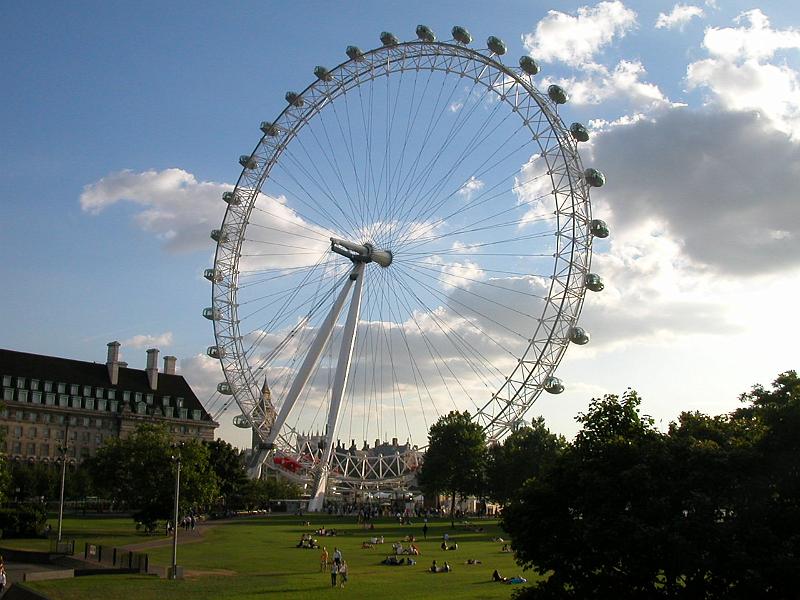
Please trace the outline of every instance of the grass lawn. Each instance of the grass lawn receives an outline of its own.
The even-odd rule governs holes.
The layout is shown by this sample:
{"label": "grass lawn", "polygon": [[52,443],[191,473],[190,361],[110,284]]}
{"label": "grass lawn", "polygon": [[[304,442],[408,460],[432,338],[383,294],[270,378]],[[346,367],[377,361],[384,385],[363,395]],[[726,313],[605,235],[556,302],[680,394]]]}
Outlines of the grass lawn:
{"label": "grass lawn", "polygon": [[[452,531],[447,520],[429,522],[428,539],[417,542],[422,554],[414,566],[384,566],[379,563],[391,551],[391,543],[411,534],[422,538],[421,522],[405,527],[389,520],[377,521],[375,531],[364,531],[350,518],[274,516],[219,524],[204,530],[203,542],[182,544],[178,550],[178,563],[188,571],[183,581],[169,581],[147,576],[97,576],[29,584],[54,599],[102,598],[106,600],[162,599],[272,598],[313,599],[339,597],[370,599],[417,598],[478,599],[509,598],[516,586],[491,582],[490,577],[496,567],[505,577],[521,573],[510,554],[500,552],[502,544],[490,540],[503,535],[495,521],[476,521],[475,525],[484,527],[483,533],[461,528]],[[332,555],[334,545],[340,548],[349,567],[349,581],[345,589],[331,588],[329,572],[321,573],[319,566],[320,551],[295,548],[300,535],[323,525],[340,530],[339,536],[319,538]],[[148,550],[152,564],[171,563],[171,546]],[[440,566],[446,559],[454,569],[451,573],[432,574],[427,571],[434,558]],[[373,535],[384,535],[386,544],[363,550],[360,543]],[[442,551],[439,546],[446,531],[460,548],[455,551]],[[465,565],[467,558],[482,560],[480,565]],[[307,518],[313,523],[310,527],[300,523]],[[530,582],[536,575],[525,573]]]}
{"label": "grass lawn", "polygon": [[[130,517],[108,517],[104,516],[82,517],[65,516],[63,520],[62,529],[63,538],[69,540],[75,539],[75,552],[82,555],[85,542],[115,546],[119,546],[146,541],[158,538],[135,531],[135,521]],[[40,538],[31,539],[6,539],[0,540],[0,546],[17,549],[39,551],[49,551],[50,543],[48,539]],[[47,520],[55,533],[58,525],[57,517],[52,517]]]}

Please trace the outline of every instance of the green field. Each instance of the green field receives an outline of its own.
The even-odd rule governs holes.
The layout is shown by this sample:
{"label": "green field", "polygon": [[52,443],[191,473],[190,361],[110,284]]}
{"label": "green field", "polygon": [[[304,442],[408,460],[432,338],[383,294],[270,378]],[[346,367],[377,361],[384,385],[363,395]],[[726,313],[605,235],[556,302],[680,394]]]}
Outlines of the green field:
{"label": "green field", "polygon": [[[365,531],[350,518],[322,518],[315,515],[309,517],[279,516],[243,519],[204,527],[202,541],[179,545],[178,562],[188,573],[183,581],[170,581],[148,576],[108,575],[29,584],[54,599],[101,598],[105,600],[157,599],[278,598],[313,599],[342,596],[367,599],[418,598],[478,599],[509,598],[515,586],[491,582],[490,577],[495,568],[506,576],[521,574],[511,554],[500,552],[502,544],[490,540],[503,534],[495,521],[474,521],[473,525],[485,528],[481,533],[459,525],[454,531],[448,521],[431,520],[427,541],[422,539],[421,522],[405,526],[386,520],[376,522],[375,531]],[[320,551],[294,547],[302,534],[322,525],[339,529],[339,536],[319,538],[332,555],[334,545],[341,549],[350,569],[348,585],[343,589],[331,588],[329,572],[321,573],[319,565]],[[415,566],[384,566],[379,562],[392,552],[391,544],[410,534],[417,536],[421,554]],[[149,549],[151,563],[165,565],[171,562],[171,546]],[[440,565],[446,559],[454,569],[451,573],[432,574],[427,570],[434,558]],[[80,532],[82,538],[94,521],[70,522],[67,533]],[[445,531],[458,543],[458,551],[441,551],[440,544]],[[122,538],[110,519],[100,543]],[[362,542],[373,535],[384,535],[385,543],[368,550],[361,547]],[[145,536],[129,535],[130,543],[147,541]],[[465,565],[468,558],[481,560],[483,564]],[[311,527],[301,524],[307,518],[311,520]],[[534,575],[526,572],[529,582]],[[128,520],[128,531],[133,532]]]}

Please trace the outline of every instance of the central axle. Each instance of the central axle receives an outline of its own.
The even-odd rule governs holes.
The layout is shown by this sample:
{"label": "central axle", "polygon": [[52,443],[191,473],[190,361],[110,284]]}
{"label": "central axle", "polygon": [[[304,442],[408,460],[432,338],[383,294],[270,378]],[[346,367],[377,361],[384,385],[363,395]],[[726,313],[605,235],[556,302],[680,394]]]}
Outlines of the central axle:
{"label": "central axle", "polygon": [[349,241],[331,237],[331,250],[336,253],[348,258],[353,262],[362,263],[374,262],[384,268],[388,267],[392,263],[393,257],[391,250],[377,249],[370,243],[358,244]]}

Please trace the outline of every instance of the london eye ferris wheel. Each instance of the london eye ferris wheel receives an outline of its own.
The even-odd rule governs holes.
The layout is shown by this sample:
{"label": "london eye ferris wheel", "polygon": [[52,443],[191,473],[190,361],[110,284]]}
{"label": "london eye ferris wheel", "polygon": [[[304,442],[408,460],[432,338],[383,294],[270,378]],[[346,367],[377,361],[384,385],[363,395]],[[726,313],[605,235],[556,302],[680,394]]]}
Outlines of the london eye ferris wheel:
{"label": "london eye ferris wheel", "polygon": [[349,45],[346,60],[334,68],[316,67],[313,81],[304,91],[286,93],[286,107],[274,120],[261,122],[261,136],[253,152],[239,157],[242,170],[235,187],[222,196],[227,204],[222,225],[211,233],[217,245],[214,266],[204,273],[212,283],[212,304],[203,314],[213,322],[216,342],[207,352],[221,363],[225,378],[217,390],[233,396],[242,412],[237,424],[252,428],[259,443],[253,470],[266,466],[311,486],[311,509],[319,508],[330,484],[369,489],[405,484],[417,468],[429,425],[451,410],[467,410],[493,440],[515,428],[542,391],[558,395],[565,387],[554,372],[569,343],[584,345],[590,336],[578,323],[586,290],[602,291],[603,279],[590,271],[592,241],[609,235],[605,222],[592,218],[589,191],[606,180],[598,170],[583,167],[576,147],[589,139],[583,124],[564,125],[557,108],[568,100],[565,91],[553,84],[543,94],[533,84],[540,67],[529,55],[506,65],[504,42],[491,36],[483,48],[473,48],[470,33],[454,26],[451,39],[439,42],[428,27],[418,26],[416,40],[403,42],[384,31],[380,46],[367,52]]}

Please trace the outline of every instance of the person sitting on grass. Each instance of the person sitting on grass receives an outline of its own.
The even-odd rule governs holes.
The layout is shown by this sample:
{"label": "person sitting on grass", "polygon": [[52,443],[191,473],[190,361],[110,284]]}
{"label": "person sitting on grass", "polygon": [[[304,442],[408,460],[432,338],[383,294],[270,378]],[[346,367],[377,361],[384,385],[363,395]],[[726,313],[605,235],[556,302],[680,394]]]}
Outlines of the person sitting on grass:
{"label": "person sitting on grass", "polygon": [[495,582],[506,582],[507,580],[508,579],[500,575],[497,569],[495,569],[492,575],[492,580]]}
{"label": "person sitting on grass", "polygon": [[452,568],[451,567],[447,561],[445,561],[442,569],[444,573],[445,572],[451,572]]}
{"label": "person sitting on grass", "polygon": [[433,560],[431,567],[429,568],[430,572],[435,573],[439,572],[438,571],[437,563],[436,560]]}
{"label": "person sitting on grass", "polygon": [[442,541],[441,546],[440,546],[442,550],[448,550],[448,547],[446,542],[444,541]]}
{"label": "person sitting on grass", "polygon": [[472,565],[478,564],[482,564],[480,559],[473,559],[471,558],[466,560],[465,564]]}

